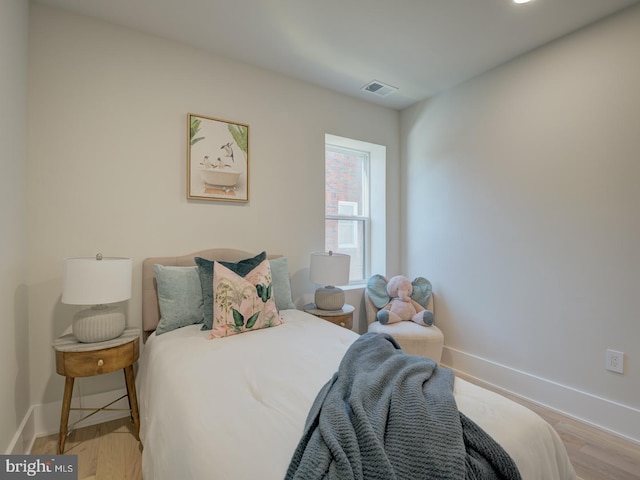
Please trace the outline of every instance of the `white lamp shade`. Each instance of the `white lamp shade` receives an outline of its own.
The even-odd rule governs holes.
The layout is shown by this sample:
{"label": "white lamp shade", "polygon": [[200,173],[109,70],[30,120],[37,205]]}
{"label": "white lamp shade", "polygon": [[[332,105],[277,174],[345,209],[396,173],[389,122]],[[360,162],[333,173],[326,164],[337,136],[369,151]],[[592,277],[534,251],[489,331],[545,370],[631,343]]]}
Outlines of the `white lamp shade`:
{"label": "white lamp shade", "polygon": [[350,263],[350,256],[348,255],[330,252],[315,252],[311,254],[310,271],[310,281],[317,284],[334,286],[339,285],[345,285],[349,283]]}
{"label": "white lamp shade", "polygon": [[78,258],[69,258],[64,260],[62,303],[78,305],[97,305],[114,303],[126,300],[131,297],[132,281],[132,258],[105,257],[100,260],[89,257],[80,257]]}

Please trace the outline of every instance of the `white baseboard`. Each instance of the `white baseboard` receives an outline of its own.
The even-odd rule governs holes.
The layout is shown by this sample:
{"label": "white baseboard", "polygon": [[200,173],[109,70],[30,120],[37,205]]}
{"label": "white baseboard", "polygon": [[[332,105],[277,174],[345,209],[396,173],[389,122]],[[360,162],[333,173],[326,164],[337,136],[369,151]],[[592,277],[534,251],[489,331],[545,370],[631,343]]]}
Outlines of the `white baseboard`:
{"label": "white baseboard", "polygon": [[[62,400],[50,403],[31,406],[17,430],[7,450],[6,454],[28,454],[31,450],[33,443],[37,437],[59,433]],[[72,407],[85,407],[90,408],[103,406],[126,394],[125,388],[108,392],[72,398]],[[74,428],[81,428],[85,426],[93,425],[128,416],[129,412],[115,411],[100,411],[77,424]],[[69,422],[71,424],[91,411],[70,411]],[[128,409],[128,401],[125,396],[108,408]]]}
{"label": "white baseboard", "polygon": [[34,414],[33,416],[34,406],[31,406],[28,410],[13,437],[5,453],[9,455],[18,454],[23,454],[31,450],[31,446],[34,438],[35,438],[34,431]]}
{"label": "white baseboard", "polygon": [[622,404],[543,378],[446,346],[443,351],[442,364],[454,370],[509,393],[577,420],[613,434],[640,445],[640,410],[630,406]]}

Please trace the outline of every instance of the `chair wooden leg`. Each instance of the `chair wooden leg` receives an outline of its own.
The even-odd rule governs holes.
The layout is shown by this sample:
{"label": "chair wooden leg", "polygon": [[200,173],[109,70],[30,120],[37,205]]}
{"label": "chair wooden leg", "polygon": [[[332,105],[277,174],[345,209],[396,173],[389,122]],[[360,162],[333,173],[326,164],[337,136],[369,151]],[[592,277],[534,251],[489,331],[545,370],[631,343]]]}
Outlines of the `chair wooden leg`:
{"label": "chair wooden leg", "polygon": [[69,415],[74,383],[74,378],[66,376],[65,379],[65,384],[63,401],[62,405],[60,426],[58,448],[58,454],[63,454],[67,435]]}

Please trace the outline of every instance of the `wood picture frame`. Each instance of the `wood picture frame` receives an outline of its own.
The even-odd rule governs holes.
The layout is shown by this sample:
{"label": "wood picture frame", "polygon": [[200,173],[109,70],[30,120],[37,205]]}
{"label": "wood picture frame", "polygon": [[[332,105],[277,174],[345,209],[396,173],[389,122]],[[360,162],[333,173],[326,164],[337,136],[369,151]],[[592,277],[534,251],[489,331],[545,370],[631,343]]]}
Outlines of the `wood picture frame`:
{"label": "wood picture frame", "polygon": [[187,199],[239,202],[249,202],[249,125],[197,114],[189,113],[187,117]]}

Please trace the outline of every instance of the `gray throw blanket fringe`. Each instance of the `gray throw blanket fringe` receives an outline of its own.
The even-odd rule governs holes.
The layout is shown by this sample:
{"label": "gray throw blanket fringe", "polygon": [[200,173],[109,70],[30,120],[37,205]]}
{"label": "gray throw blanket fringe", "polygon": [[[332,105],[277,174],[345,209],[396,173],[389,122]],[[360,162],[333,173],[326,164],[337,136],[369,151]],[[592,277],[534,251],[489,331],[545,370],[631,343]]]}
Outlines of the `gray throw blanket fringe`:
{"label": "gray throw blanket fringe", "polygon": [[439,366],[431,359],[405,354],[393,338],[386,334],[366,333],[354,342],[345,355],[336,374],[320,391],[311,408],[300,443],[294,453],[285,478],[300,480],[323,479],[358,480],[481,479],[520,480],[519,470],[504,449],[472,421],[458,411],[453,394],[454,373]]}

